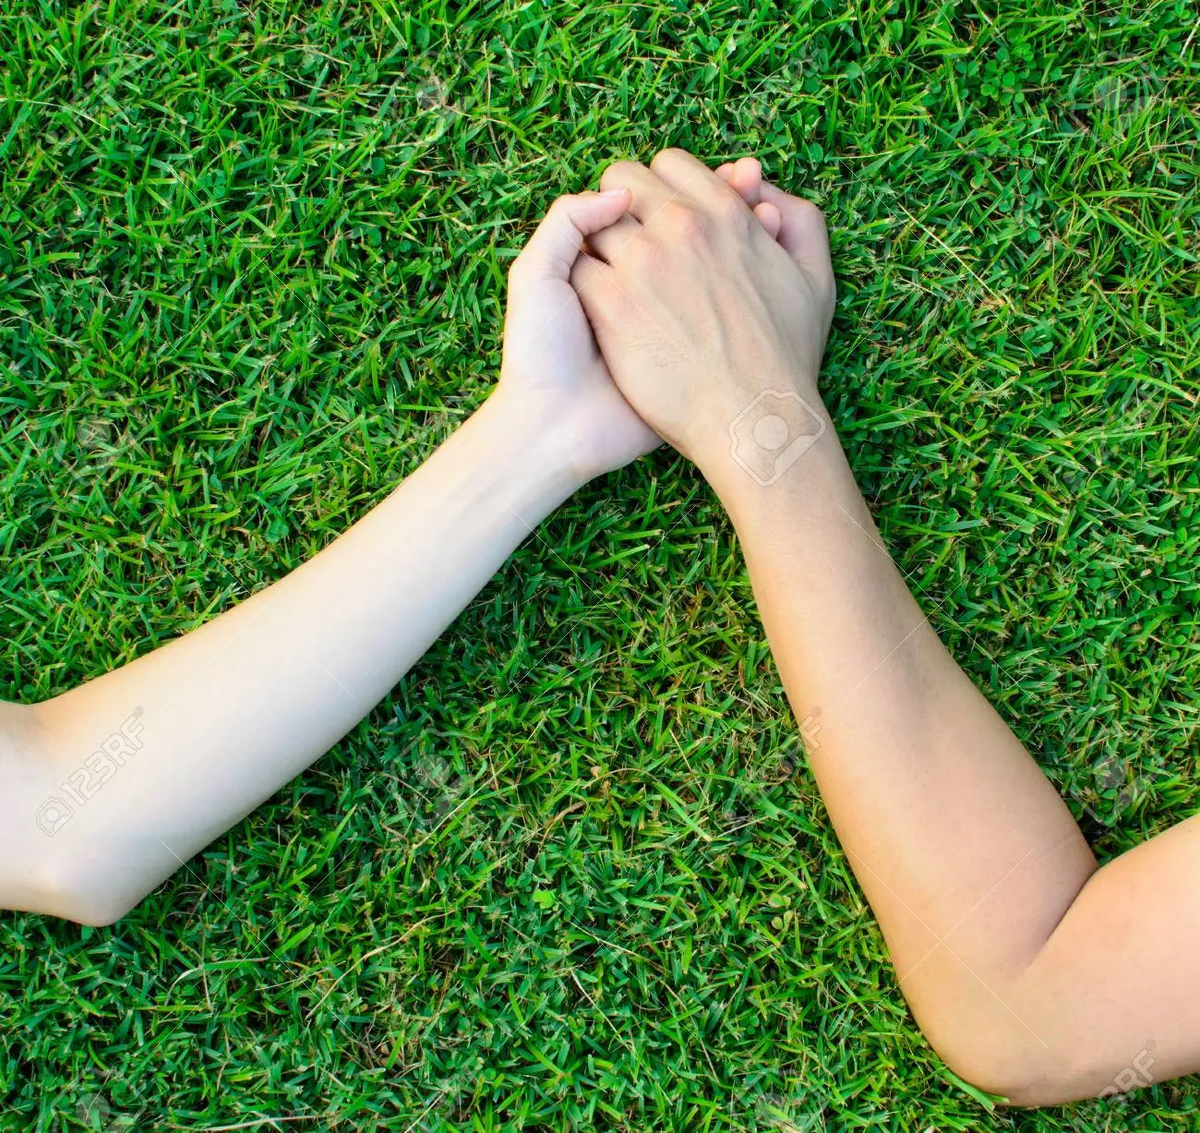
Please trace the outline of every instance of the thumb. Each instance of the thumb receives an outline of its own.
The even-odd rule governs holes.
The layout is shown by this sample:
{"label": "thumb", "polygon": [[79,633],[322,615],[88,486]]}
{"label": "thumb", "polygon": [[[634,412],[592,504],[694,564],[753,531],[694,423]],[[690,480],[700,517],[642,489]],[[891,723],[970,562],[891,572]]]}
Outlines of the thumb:
{"label": "thumb", "polygon": [[559,197],[551,207],[514,263],[512,270],[530,280],[567,280],[586,237],[612,224],[625,213],[631,201],[631,196],[627,188],[602,192],[587,192]]}

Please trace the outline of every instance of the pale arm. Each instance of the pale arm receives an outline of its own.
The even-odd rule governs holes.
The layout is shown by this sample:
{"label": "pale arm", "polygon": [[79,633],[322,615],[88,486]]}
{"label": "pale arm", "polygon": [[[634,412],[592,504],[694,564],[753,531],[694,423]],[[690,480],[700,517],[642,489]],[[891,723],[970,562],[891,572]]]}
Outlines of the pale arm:
{"label": "pale arm", "polygon": [[[5,841],[15,840],[4,873],[0,904],[102,922],[120,915],[208,843],[324,753],[376,704],[477,593],[523,538],[576,486],[567,464],[500,394],[487,403],[387,500],[305,566],[199,629],[107,675],[26,710],[23,750],[30,769],[19,807],[10,795],[5,804]],[[69,811],[70,815],[51,836],[45,830]]]}
{"label": "pale arm", "polygon": [[0,710],[0,905],[102,924],[118,917],[209,842],[320,756],[376,704],[466,605],[530,531],[585,480],[634,457],[657,443],[613,388],[565,276],[586,230],[608,223],[623,210],[625,200],[588,195],[559,201],[513,268],[502,383],[483,407],[383,503],[306,565],[190,635],[43,704]]}

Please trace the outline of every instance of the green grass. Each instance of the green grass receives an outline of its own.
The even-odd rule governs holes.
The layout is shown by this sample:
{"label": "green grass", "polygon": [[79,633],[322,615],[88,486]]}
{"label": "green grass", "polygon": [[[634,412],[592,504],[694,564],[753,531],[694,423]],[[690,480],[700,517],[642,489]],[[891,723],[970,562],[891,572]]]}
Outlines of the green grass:
{"label": "green grass", "polygon": [[[44,698],[168,640],[287,572],[377,502],[482,399],[497,369],[505,267],[554,195],[592,183],[609,160],[680,143],[713,161],[755,151],[772,177],[827,208],[842,293],[824,377],[830,405],[886,537],[945,639],[1070,800],[1106,857],[1197,811],[1198,555],[1198,16],[1194,3],[968,3],[491,3],[6,3],[0,13],[0,499],[2,698]],[[113,929],[88,930],[26,914],[0,916],[0,1129],[148,1128],[371,1129],[1196,1129],[1198,1080],[1040,1114],[992,1110],[955,1084],[915,1029],[802,758],[729,525],[687,464],[661,452],[574,498],[525,546],[385,704],[317,766],[228,834]]]}

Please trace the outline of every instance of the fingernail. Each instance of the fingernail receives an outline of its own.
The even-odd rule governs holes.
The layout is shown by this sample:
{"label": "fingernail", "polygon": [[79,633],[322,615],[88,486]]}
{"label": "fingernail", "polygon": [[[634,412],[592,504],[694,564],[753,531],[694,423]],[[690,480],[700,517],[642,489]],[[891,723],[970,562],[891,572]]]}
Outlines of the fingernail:
{"label": "fingernail", "polygon": [[613,197],[624,194],[627,190],[623,188],[605,190],[600,193],[600,196],[605,197]]}

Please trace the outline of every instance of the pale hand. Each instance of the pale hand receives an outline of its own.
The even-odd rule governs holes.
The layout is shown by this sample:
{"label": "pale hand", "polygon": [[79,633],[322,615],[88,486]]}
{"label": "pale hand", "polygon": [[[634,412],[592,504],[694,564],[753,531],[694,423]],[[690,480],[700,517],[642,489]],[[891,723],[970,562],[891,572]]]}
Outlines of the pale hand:
{"label": "pale hand", "polygon": [[588,193],[559,197],[510,268],[501,378],[495,395],[514,405],[546,437],[583,482],[625,464],[660,445],[660,440],[632,409],[614,383],[598,347],[577,294],[568,279],[584,242],[621,217],[629,204],[628,192]]}

